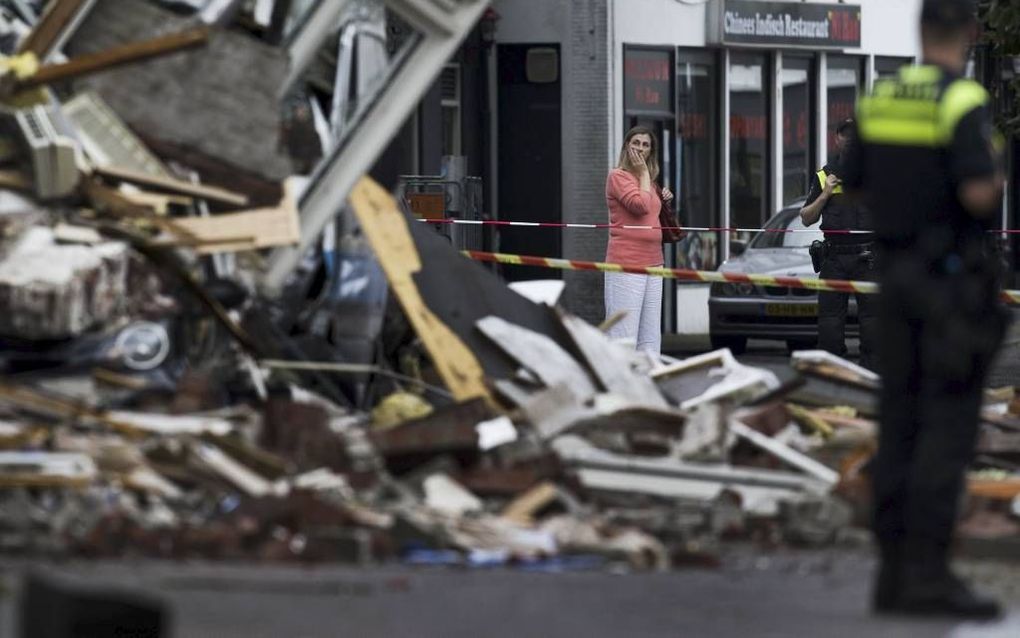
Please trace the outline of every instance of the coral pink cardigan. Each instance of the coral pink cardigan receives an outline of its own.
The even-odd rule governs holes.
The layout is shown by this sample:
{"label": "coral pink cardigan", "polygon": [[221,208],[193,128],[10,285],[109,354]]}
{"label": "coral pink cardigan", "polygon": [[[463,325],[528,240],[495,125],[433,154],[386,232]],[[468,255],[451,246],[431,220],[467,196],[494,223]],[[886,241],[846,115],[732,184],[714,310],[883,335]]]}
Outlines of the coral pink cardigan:
{"label": "coral pink cardigan", "polygon": [[649,230],[622,228],[626,225],[658,226],[661,201],[657,193],[641,191],[639,179],[623,169],[615,168],[607,175],[606,196],[611,226],[606,261],[613,263],[619,263],[643,266],[659,266],[663,264],[662,239],[662,231],[658,229]]}

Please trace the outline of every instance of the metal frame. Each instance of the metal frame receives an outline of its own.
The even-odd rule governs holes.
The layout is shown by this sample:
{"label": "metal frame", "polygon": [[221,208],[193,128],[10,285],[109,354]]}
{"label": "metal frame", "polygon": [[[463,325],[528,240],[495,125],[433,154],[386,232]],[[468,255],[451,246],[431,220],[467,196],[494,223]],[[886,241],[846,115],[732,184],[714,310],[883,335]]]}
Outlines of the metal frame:
{"label": "metal frame", "polygon": [[769,148],[771,155],[772,170],[770,175],[771,185],[769,199],[769,208],[766,212],[766,221],[774,214],[782,208],[784,203],[785,145],[783,126],[784,122],[784,90],[782,78],[783,50],[774,52],[770,69],[771,81],[770,99],[772,112],[771,119],[771,140]]}
{"label": "metal frame", "polygon": [[[720,85],[719,89],[721,97],[720,104],[722,112],[722,123],[719,128],[720,172],[722,178],[719,190],[719,203],[722,214],[722,227],[731,227],[730,166],[731,155],[729,142],[730,130],[731,102],[729,89],[731,49],[725,48],[721,57],[720,70]],[[729,233],[722,233],[720,237],[720,260],[724,261],[729,258],[730,238]]]}
{"label": "metal frame", "polygon": [[[306,250],[319,235],[324,227],[341,209],[355,183],[379,156],[427,91],[443,67],[488,6],[487,0],[382,0],[387,7],[397,13],[421,34],[419,40],[413,43],[402,62],[366,112],[355,130],[322,162],[300,203],[301,239],[297,247],[276,250],[270,259],[269,269],[263,283],[264,291],[269,294],[278,293]],[[291,82],[301,75],[314,54],[328,36],[347,0],[323,0],[303,27],[313,36],[293,39],[292,57]]]}
{"label": "metal frame", "polygon": [[338,26],[338,22],[343,11],[351,0],[319,0],[290,35],[287,36],[286,46],[290,61],[290,69],[287,77],[281,87],[279,95],[281,98],[286,95],[312,62],[315,56]]}

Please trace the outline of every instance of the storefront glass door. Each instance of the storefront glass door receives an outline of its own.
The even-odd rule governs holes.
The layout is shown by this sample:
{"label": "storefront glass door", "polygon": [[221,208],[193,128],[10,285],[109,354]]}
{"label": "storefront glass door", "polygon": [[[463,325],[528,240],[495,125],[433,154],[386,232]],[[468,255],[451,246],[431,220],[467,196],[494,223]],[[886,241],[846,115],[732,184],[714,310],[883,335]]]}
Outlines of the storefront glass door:
{"label": "storefront glass door", "polygon": [[728,75],[728,87],[730,103],[730,156],[729,160],[731,225],[746,228],[757,228],[769,217],[768,204],[769,103],[766,79],[767,58],[765,54],[745,53],[733,53],[730,57],[730,65]]}
{"label": "storefront glass door", "polygon": [[814,146],[814,111],[812,107],[816,84],[813,80],[813,60],[808,57],[796,57],[785,53],[782,59],[781,79],[783,86],[782,108],[783,112],[782,130],[783,138],[782,150],[783,164],[783,204],[788,205],[806,196],[809,184],[809,179],[815,170],[812,150]]}

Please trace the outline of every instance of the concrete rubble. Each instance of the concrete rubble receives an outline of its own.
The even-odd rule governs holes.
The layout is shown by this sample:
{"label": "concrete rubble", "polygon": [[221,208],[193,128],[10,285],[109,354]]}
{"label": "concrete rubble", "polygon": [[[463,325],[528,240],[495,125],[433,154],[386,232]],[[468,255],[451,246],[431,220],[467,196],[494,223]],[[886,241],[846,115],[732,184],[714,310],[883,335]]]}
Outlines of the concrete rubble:
{"label": "concrete rubble", "polygon": [[[724,542],[744,540],[820,545],[842,542],[866,522],[868,461],[875,450],[877,376],[820,351],[795,354],[785,375],[741,364],[726,349],[678,361],[639,355],[563,309],[532,303],[399,212],[387,194],[359,186],[345,215],[361,223],[331,250],[313,249],[279,296],[261,290],[264,251],[297,242],[298,194],[308,179],[284,180],[290,170],[274,140],[282,113],[257,110],[223,128],[224,111],[257,91],[274,96],[286,67],[276,49],[262,42],[250,45],[273,64],[255,82],[226,85],[216,79],[227,59],[207,75],[190,69],[247,34],[213,26],[214,48],[166,49],[163,61],[124,63],[115,73],[5,93],[0,202],[0,515],[0,548],[11,554],[365,563],[379,561],[468,566],[512,565],[653,570],[708,561]],[[980,538],[1020,536],[1020,394],[1004,387],[991,392],[961,531]],[[163,3],[135,3],[130,30],[114,26],[121,3],[100,2],[64,51],[73,57],[190,27],[186,16],[162,21]],[[144,90],[151,72],[175,77],[195,108],[163,119],[173,96]],[[28,140],[18,117],[25,99],[55,133],[42,140]],[[256,211],[270,216],[214,228],[196,221]],[[399,221],[381,239],[364,210]],[[6,33],[28,33],[31,27],[5,8]],[[451,267],[470,294],[449,300]],[[381,241],[403,241],[397,257]]]}

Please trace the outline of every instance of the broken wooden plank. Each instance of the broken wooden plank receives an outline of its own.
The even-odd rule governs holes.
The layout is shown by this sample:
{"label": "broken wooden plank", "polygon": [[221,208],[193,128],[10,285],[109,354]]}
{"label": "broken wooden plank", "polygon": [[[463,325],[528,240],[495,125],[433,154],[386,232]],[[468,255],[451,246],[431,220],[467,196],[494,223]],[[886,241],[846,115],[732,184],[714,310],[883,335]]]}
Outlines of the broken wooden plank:
{"label": "broken wooden plank", "polygon": [[53,237],[59,243],[68,243],[92,245],[100,244],[104,241],[103,237],[94,229],[90,227],[70,224],[63,222],[59,222],[53,229]]}
{"label": "broken wooden plank", "polygon": [[454,475],[455,479],[474,493],[483,495],[509,497],[520,494],[544,479],[559,475],[559,464],[551,457],[530,462],[525,466],[521,466],[506,468],[486,466],[459,472]]}
{"label": "broken wooden plank", "polygon": [[33,192],[34,185],[32,179],[22,171],[14,169],[4,169],[0,171],[0,188],[9,189],[22,192]]}
{"label": "broken wooden plank", "polygon": [[652,376],[662,393],[672,402],[684,409],[691,409],[702,403],[724,401],[732,403],[740,403],[760,398],[781,385],[772,371],[743,365],[738,362],[729,350],[724,349],[707,353],[686,359],[654,371]]}
{"label": "broken wooden plank", "polygon": [[995,500],[1004,500],[1011,501],[1020,495],[1020,476],[1011,476],[1000,479],[986,478],[979,476],[970,476],[967,482],[967,491],[969,495],[987,498]]}
{"label": "broken wooden plank", "polygon": [[795,352],[791,357],[791,364],[797,371],[853,386],[864,390],[877,391],[880,385],[880,377],[873,372],[831,353],[821,350],[807,350]]}
{"label": "broken wooden plank", "polygon": [[0,452],[0,487],[86,487],[98,478],[98,470],[92,459],[87,455],[74,453],[27,452],[18,451]]}
{"label": "broken wooden plank", "polygon": [[729,430],[738,436],[763,449],[785,462],[826,483],[833,486],[839,482],[840,474],[783,443],[761,433],[734,419],[729,424]]}
{"label": "broken wooden plank", "polygon": [[408,421],[390,429],[372,431],[368,436],[376,448],[384,457],[426,453],[433,455],[445,452],[466,451],[476,452],[479,448],[479,436],[477,425],[493,418],[494,413],[484,401],[477,399],[440,408],[428,415],[412,421]]}
{"label": "broken wooden plank", "polygon": [[584,401],[597,392],[594,384],[588,374],[573,357],[547,336],[510,323],[499,317],[491,316],[477,322],[478,328],[508,355],[536,374],[547,387],[552,387],[560,383],[566,384],[574,395]]}
{"label": "broken wooden plank", "polygon": [[548,480],[535,486],[509,503],[501,512],[501,516],[520,524],[529,525],[534,523],[536,513],[556,500],[559,492],[557,486]]}
{"label": "broken wooden plank", "polygon": [[65,63],[41,66],[35,74],[17,83],[16,90],[21,91],[49,84],[55,82],[79,78],[90,74],[204,45],[207,41],[209,32],[208,28],[196,28],[181,32],[112,48],[108,50],[76,57]]}
{"label": "broken wooden plank", "polygon": [[561,313],[561,321],[572,339],[587,361],[588,365],[605,390],[652,407],[667,407],[667,403],[653,381],[649,377],[635,373],[631,367],[631,354],[619,344],[613,342],[598,329],[577,316]]}
{"label": "broken wooden plank", "polygon": [[421,270],[422,265],[418,252],[396,200],[378,184],[369,178],[362,178],[351,192],[350,199],[353,210],[406,316],[425,347],[445,384],[458,401],[481,397],[493,404],[492,398],[485,384],[484,373],[476,357],[453,332],[434,315],[424,302],[413,278],[413,274]]}
{"label": "broken wooden plank", "polygon": [[[300,227],[295,185],[289,180],[285,186],[284,200],[276,207],[220,214],[209,217],[193,217],[176,220],[178,225],[189,232],[197,241],[197,253],[204,254],[258,249],[296,244],[300,238]],[[240,228],[248,237],[243,239],[238,239]]]}
{"label": "broken wooden plank", "polygon": [[32,53],[40,60],[45,60],[57,44],[64,31],[76,18],[90,0],[56,0],[49,3],[37,22],[21,42],[17,50],[18,54]]}
{"label": "broken wooden plank", "polygon": [[152,208],[134,203],[117,190],[102,184],[95,180],[84,180],[84,192],[96,210],[117,217],[144,220],[159,228],[184,239],[197,240],[191,232],[180,225],[176,219],[157,215]]}
{"label": "broken wooden plank", "polygon": [[191,207],[194,203],[194,199],[190,197],[140,191],[135,192],[127,191],[121,191],[121,195],[128,201],[143,207],[151,208],[157,214],[163,216],[169,214],[171,205],[175,205],[184,208]]}
{"label": "broken wooden plank", "polygon": [[670,458],[654,458],[615,454],[596,448],[580,437],[568,435],[555,440],[552,446],[564,463],[574,469],[581,483],[589,489],[611,493],[634,494],[646,494],[660,497],[690,499],[700,501],[714,501],[726,490],[740,493],[744,509],[750,512],[765,515],[777,515],[780,502],[798,500],[805,497],[818,497],[829,493],[832,486],[813,477],[791,472],[763,469],[742,468],[723,463],[693,463]]}
{"label": "broken wooden plank", "polygon": [[218,436],[225,436],[235,429],[228,419],[195,415],[177,415],[120,411],[110,411],[105,413],[104,417],[110,421],[129,426],[137,431],[153,434],[172,435],[191,435],[210,434]]}
{"label": "broken wooden plank", "polygon": [[186,196],[232,206],[243,206],[247,204],[248,198],[241,194],[232,192],[221,188],[192,183],[168,177],[162,177],[126,168],[107,165],[93,167],[93,173],[107,180],[119,183],[124,182],[149,190],[176,195]]}
{"label": "broken wooden plank", "polygon": [[191,447],[191,452],[204,469],[214,473],[246,494],[255,497],[265,496],[273,491],[273,485],[267,480],[232,458],[218,448],[211,444],[203,442],[198,442]]}
{"label": "broken wooden plank", "polygon": [[803,426],[820,435],[824,438],[828,438],[832,437],[834,433],[834,429],[827,421],[811,411],[792,403],[787,403],[786,407],[792,419],[796,421],[799,425]]}
{"label": "broken wooden plank", "polygon": [[5,403],[30,413],[57,419],[76,422],[86,425],[100,425],[109,427],[123,434],[137,437],[152,434],[175,435],[196,435],[206,433],[223,436],[233,431],[233,425],[226,419],[200,416],[174,415],[119,411],[107,411],[83,401],[62,396],[21,385],[0,383],[0,403]]}

